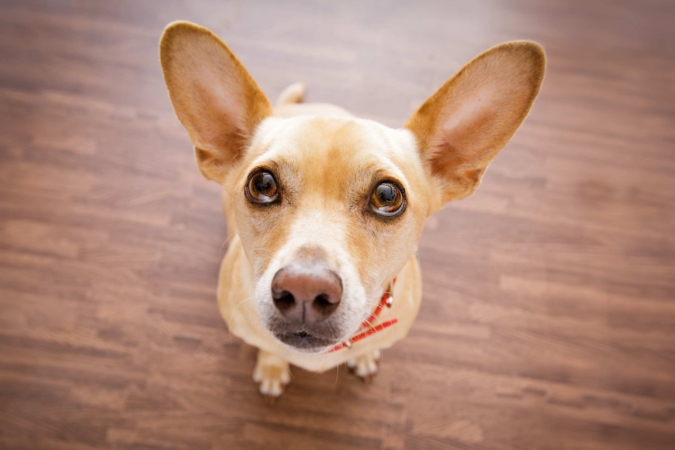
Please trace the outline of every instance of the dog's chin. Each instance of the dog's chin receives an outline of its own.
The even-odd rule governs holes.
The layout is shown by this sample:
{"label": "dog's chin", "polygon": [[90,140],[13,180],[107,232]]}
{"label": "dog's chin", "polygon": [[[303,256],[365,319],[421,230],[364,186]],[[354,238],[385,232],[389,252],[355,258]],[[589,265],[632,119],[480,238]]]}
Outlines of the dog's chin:
{"label": "dog's chin", "polygon": [[291,333],[274,333],[276,338],[296,351],[304,353],[312,353],[316,354],[324,352],[328,348],[337,344],[337,341],[313,335],[303,331],[299,332]]}

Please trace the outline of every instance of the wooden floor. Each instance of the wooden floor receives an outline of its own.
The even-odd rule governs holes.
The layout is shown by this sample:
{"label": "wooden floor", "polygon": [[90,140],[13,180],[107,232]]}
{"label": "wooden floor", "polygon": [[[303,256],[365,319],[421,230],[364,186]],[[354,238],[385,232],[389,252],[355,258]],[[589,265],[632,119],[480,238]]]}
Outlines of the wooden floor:
{"label": "wooden floor", "polygon": [[[114,1],[1,0],[0,5],[0,449],[571,449],[675,449],[675,19],[675,3],[539,0],[476,2],[392,2]],[[449,206],[429,221],[418,250],[425,282],[421,314],[408,338],[384,354],[381,374],[368,386],[341,370],[316,375],[294,368],[294,380],[276,406],[266,406],[251,379],[256,351],[230,336],[217,311],[214,292],[227,229],[219,206],[219,188],[200,177],[186,133],[175,118],[162,81],[156,46],[163,26],[180,18],[210,26],[232,47],[271,98],[292,81],[307,80],[310,100],[331,102],[396,127],[453,72],[479,52],[506,39],[536,39],[546,47],[550,61],[542,93],[520,132],[493,164],[476,196]]]}

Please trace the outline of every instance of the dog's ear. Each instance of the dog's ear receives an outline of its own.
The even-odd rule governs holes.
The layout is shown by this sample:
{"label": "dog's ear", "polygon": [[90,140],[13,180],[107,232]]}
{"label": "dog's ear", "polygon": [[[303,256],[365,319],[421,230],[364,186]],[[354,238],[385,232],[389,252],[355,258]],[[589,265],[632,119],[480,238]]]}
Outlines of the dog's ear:
{"label": "dog's ear", "polygon": [[174,109],[180,121],[187,130],[195,148],[199,169],[207,179],[221,182],[228,168],[242,153],[247,146],[258,124],[271,113],[270,103],[235,55],[210,30],[188,22],[174,22],[167,26],[160,40],[160,58],[165,80]]}
{"label": "dog's ear", "polygon": [[439,186],[442,202],[463,198],[473,193],[478,186],[489,163],[512,137],[528,113],[539,91],[545,71],[545,55],[541,46],[533,42],[518,41],[502,44],[486,51],[464,66],[454,77],[449,80],[414,113],[405,126],[417,137],[422,158]]}

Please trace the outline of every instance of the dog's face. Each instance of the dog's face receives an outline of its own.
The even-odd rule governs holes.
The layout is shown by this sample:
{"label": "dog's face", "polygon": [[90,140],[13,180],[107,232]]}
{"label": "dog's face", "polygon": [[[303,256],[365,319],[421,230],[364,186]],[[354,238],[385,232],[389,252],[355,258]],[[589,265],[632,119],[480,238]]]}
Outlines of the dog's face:
{"label": "dog's face", "polygon": [[476,189],[489,162],[508,141],[526,115],[538,91],[543,75],[544,56],[539,46],[531,43],[512,43],[493,48],[470,63],[436,93],[412,117],[404,129],[392,129],[367,120],[330,117],[275,118],[264,95],[231,52],[207,29],[179,22],[168,27],[162,39],[161,56],[165,77],[176,112],[195,145],[199,167],[205,176],[224,185],[226,210],[231,227],[235,227],[254,273],[254,301],[263,326],[281,341],[300,351],[319,352],[348,338],[372,311],[386,287],[413,254],[426,217],[450,200],[468,196]]}
{"label": "dog's face", "polygon": [[283,342],[301,349],[318,350],[346,339],[368,316],[378,302],[388,282],[395,277],[412,254],[428,213],[428,184],[410,132],[391,129],[370,121],[335,118],[300,117],[287,119],[267,118],[258,128],[245,157],[226,180],[227,201],[234,214],[238,233],[255,274],[255,302],[264,325]]}

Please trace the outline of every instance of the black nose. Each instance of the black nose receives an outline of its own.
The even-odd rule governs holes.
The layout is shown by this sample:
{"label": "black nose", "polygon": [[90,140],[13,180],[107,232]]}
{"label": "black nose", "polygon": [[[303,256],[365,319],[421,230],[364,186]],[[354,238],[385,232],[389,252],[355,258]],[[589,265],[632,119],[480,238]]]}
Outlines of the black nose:
{"label": "black nose", "polygon": [[275,275],[272,281],[272,295],[277,309],[287,318],[309,324],[318,322],[330,316],[338,307],[342,293],[342,283],[340,277],[334,272],[321,265],[314,264],[309,266],[291,266],[280,269]]}

